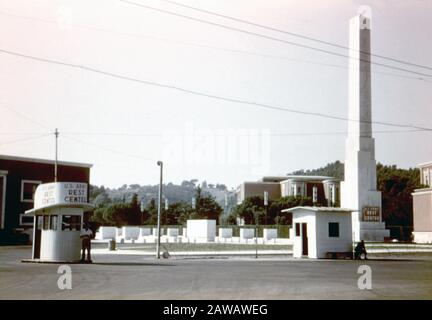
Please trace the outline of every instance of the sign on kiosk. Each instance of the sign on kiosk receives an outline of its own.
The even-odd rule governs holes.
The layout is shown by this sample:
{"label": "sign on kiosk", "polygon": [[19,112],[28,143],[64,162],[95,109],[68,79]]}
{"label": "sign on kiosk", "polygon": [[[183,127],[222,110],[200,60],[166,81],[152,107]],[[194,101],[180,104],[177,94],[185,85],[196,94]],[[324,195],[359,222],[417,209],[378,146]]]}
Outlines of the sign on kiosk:
{"label": "sign on kiosk", "polygon": [[36,190],[35,195],[35,201],[34,205],[35,209],[42,208],[49,206],[56,205],[68,205],[72,204],[77,205],[82,204],[84,205],[88,204],[87,197],[87,193],[88,187],[86,183],[80,183],[69,182],[65,183],[49,183],[40,185]]}

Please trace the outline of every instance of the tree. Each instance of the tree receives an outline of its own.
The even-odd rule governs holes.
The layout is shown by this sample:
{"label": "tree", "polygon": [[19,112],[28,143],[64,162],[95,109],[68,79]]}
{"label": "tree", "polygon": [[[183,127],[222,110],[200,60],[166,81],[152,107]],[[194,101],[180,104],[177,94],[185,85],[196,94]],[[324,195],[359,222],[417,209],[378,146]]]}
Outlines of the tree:
{"label": "tree", "polygon": [[291,208],[298,206],[305,206],[312,205],[312,200],[308,197],[296,197],[292,196],[269,200],[269,205],[267,209],[264,206],[264,200],[262,196],[253,196],[247,198],[240,204],[234,207],[232,214],[235,218],[239,217],[244,219],[245,224],[255,224],[255,217],[257,213],[259,216],[258,224],[271,224],[275,223],[280,224],[291,224],[292,220],[292,213],[282,213],[281,210]]}
{"label": "tree", "polygon": [[208,194],[203,194],[202,189],[197,186],[195,196],[195,211],[192,213],[191,218],[196,219],[214,219],[219,222],[219,217],[223,211],[222,207],[215,201],[215,198]]}
{"label": "tree", "polygon": [[119,226],[132,225],[140,225],[142,221],[142,217],[140,209],[136,197],[135,201],[127,204],[123,203],[119,203],[111,204],[107,206],[96,209],[91,220],[92,221],[98,223],[98,224]]}
{"label": "tree", "polygon": [[150,201],[149,205],[147,207],[143,212],[143,224],[156,225],[157,223],[157,210],[156,201],[153,197]]}
{"label": "tree", "polygon": [[411,193],[416,189],[424,187],[420,183],[420,171],[417,169],[399,169],[395,166],[385,166],[381,164],[377,164],[377,187],[382,193],[382,217],[388,226],[413,226],[413,202]]}

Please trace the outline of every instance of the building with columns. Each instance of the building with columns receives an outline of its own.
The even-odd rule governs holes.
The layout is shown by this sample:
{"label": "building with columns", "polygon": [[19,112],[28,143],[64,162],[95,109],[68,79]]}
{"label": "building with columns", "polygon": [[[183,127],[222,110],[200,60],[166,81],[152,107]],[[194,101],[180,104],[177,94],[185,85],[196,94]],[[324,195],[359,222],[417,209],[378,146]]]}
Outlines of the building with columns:
{"label": "building with columns", "polygon": [[419,243],[432,243],[432,162],[419,164],[420,174],[420,182],[426,187],[416,190],[412,193],[413,199],[413,218],[414,230],[413,232],[414,242]]}
{"label": "building with columns", "polygon": [[389,236],[389,230],[384,229],[386,224],[382,222],[381,203],[381,192],[377,190],[377,185],[375,151],[375,143],[372,132],[371,76],[370,50],[371,34],[371,22],[370,13],[364,12],[350,19],[349,32],[349,70],[348,133],[345,146],[345,179],[341,184],[341,206],[352,210],[352,219],[353,241],[363,240],[368,241],[382,241]]}
{"label": "building with columns", "polygon": [[270,200],[276,199],[281,197],[294,196],[310,197],[314,203],[329,207],[338,206],[340,202],[339,198],[340,181],[334,178],[325,176],[286,175],[288,176],[267,176],[255,182],[245,182],[237,187],[237,203],[239,204],[243,202],[246,198],[254,196],[263,196],[264,192],[267,192]]}

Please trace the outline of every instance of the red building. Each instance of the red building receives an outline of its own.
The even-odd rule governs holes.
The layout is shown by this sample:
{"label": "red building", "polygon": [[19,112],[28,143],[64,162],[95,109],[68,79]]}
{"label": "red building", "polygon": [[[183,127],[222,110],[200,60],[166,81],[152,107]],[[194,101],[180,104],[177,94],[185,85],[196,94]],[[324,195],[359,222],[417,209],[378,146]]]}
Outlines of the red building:
{"label": "red building", "polygon": [[[54,182],[54,161],[49,160],[28,158],[0,155],[0,244],[11,244],[21,242],[27,242],[27,235],[31,234],[33,223],[33,217],[24,217],[24,212],[33,208],[33,202],[34,192],[37,186],[42,183]],[[91,164],[58,161],[58,182],[81,182],[89,184]]]}

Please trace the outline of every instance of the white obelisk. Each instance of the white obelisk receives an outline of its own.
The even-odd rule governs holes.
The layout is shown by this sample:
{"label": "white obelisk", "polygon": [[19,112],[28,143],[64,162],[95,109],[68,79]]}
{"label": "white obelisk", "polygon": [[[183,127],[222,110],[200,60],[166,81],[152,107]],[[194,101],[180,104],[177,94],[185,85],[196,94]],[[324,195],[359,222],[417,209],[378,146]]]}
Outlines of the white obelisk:
{"label": "white obelisk", "polygon": [[371,95],[370,39],[371,33],[370,24],[371,20],[370,9],[364,10],[350,20],[349,49],[349,109],[348,134],[345,147],[345,180],[341,185],[341,207],[353,209],[353,241],[382,241],[389,233],[381,219],[381,192],[377,191],[376,165],[375,154],[375,142],[372,136]]}

